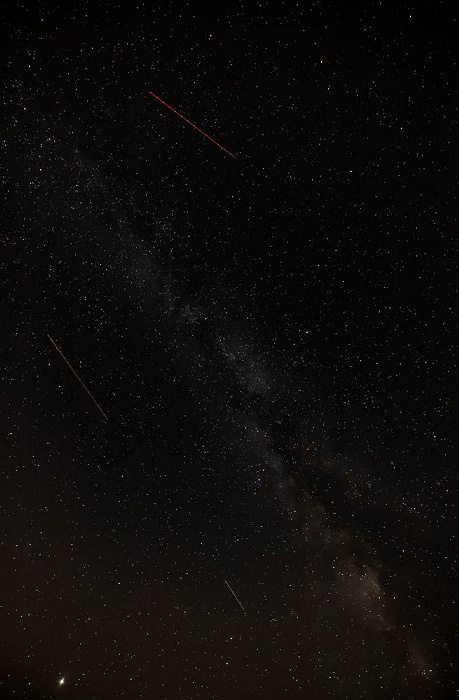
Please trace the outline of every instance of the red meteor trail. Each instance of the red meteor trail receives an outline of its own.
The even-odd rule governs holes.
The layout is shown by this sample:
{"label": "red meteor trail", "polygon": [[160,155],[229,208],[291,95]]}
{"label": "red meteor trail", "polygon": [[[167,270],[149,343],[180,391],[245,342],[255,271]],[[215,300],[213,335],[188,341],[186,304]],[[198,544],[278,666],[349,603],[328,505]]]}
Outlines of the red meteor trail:
{"label": "red meteor trail", "polygon": [[64,355],[53,339],[51,337],[48,333],[47,335],[54,346],[66,363],[72,372],[88,394],[96,406],[102,414],[107,421],[109,420],[107,415],[104,412],[91,393],[85,385]]}
{"label": "red meteor trail", "polygon": [[232,157],[235,158],[237,157],[222,146],[190,121],[156,95],[149,90],[149,93],[176,114],[197,130],[207,138]]}

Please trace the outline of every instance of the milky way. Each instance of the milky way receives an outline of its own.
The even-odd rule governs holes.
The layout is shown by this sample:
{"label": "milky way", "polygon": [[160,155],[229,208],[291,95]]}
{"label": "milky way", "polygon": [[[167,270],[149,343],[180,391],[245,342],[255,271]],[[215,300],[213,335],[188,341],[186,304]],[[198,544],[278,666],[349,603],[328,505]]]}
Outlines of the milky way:
{"label": "milky way", "polygon": [[[2,698],[294,699],[298,698],[443,699],[454,694],[453,482],[457,421],[453,408],[457,324],[454,319],[457,247],[451,212],[454,43],[446,10],[366,5],[356,12],[325,2],[292,11],[272,5],[224,10],[185,3],[180,9],[83,4],[71,12],[46,3],[12,9],[4,21],[2,145],[4,158],[4,235],[0,262],[3,274],[1,495],[0,694]],[[152,89],[239,154],[233,160],[150,98]],[[92,403],[71,372],[91,390]]]}

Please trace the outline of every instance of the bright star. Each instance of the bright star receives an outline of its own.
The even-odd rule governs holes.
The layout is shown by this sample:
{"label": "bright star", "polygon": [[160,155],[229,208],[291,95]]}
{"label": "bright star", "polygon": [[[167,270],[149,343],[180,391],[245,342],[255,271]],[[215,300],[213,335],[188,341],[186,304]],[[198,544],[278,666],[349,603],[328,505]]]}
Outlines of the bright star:
{"label": "bright star", "polygon": [[65,680],[65,679],[63,676],[61,679],[60,677],[58,684],[59,682],[59,686],[62,686],[64,684]]}

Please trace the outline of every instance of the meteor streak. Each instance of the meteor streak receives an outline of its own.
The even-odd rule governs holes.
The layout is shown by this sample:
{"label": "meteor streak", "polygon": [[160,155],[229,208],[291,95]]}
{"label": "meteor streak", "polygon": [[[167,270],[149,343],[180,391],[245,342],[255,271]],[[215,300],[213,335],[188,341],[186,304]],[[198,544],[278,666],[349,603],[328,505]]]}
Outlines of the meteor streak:
{"label": "meteor streak", "polygon": [[186,118],[156,95],[149,90],[149,93],[176,114],[197,130],[207,138],[232,157],[235,158],[237,157],[230,152],[208,135]]}
{"label": "meteor streak", "polygon": [[242,604],[239,599],[236,595],[234,591],[226,580],[225,578],[224,581],[227,586],[234,597],[240,606],[243,611],[245,612],[245,610]]}
{"label": "meteor streak", "polygon": [[66,363],[72,372],[88,394],[98,409],[102,414],[107,421],[109,420],[107,415],[104,412],[93,396],[72,366],[71,365],[55,342],[48,333],[47,336]]}

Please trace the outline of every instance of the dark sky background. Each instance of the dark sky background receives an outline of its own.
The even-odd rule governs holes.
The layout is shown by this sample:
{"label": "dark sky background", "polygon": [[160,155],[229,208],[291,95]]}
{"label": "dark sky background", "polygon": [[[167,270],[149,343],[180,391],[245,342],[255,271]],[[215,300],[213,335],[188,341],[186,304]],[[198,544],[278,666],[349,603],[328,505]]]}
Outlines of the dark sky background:
{"label": "dark sky background", "polygon": [[[11,6],[2,17],[2,248],[0,566],[0,697],[5,700],[180,699],[263,700],[345,698],[418,700],[454,698],[454,498],[458,416],[453,402],[457,391],[457,23],[448,3],[305,2],[203,4],[79,2],[72,6],[46,1]],[[153,97],[151,90],[237,157],[232,158]],[[107,416],[107,421],[46,336],[53,338]]]}

